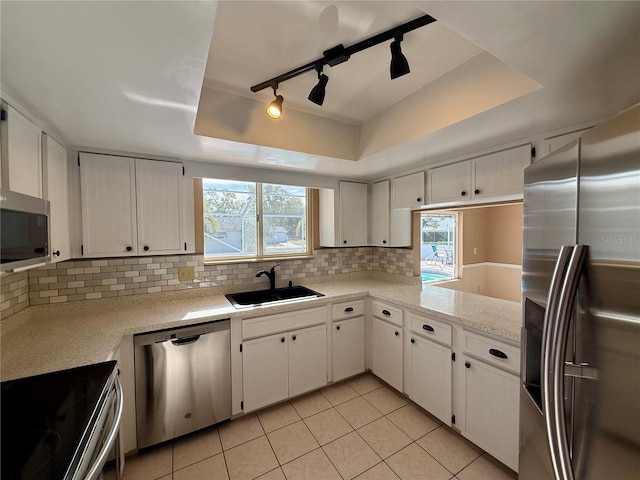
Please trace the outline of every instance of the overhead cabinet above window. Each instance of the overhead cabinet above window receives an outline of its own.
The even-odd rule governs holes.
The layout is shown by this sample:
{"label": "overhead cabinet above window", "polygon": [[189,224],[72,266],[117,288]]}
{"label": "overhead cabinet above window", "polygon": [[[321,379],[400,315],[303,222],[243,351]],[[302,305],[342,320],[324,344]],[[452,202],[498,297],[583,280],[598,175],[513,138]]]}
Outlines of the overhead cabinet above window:
{"label": "overhead cabinet above window", "polygon": [[319,196],[320,245],[328,247],[344,246],[346,247],[367,245],[367,184],[341,181],[338,192],[328,189],[320,189]]}
{"label": "overhead cabinet above window", "polygon": [[457,163],[432,169],[429,173],[429,204],[456,204],[475,203],[493,200],[511,200],[522,199],[524,170],[531,162],[531,146],[527,144],[522,146]]}
{"label": "overhead cabinet above window", "polygon": [[83,153],[80,157],[83,245],[83,256],[90,257],[131,256],[183,253],[187,251],[184,241],[183,212],[183,167],[181,163],[146,160],[115,156]]}
{"label": "overhead cabinet above window", "polygon": [[2,127],[2,173],[3,177],[2,186],[12,191],[36,197],[43,198],[42,177],[41,142],[42,131],[35,125],[11,106],[3,104],[2,109],[3,114]]}

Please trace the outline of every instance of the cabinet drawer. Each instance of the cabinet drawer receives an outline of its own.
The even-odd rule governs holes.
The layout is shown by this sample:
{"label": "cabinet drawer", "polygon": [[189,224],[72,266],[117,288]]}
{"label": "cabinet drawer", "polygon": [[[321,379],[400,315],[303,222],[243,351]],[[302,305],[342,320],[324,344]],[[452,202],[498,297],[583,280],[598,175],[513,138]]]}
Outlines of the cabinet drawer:
{"label": "cabinet drawer", "polygon": [[364,300],[355,300],[353,301],[337,303],[332,306],[332,320],[338,320],[354,316],[359,316],[364,314]]}
{"label": "cabinet drawer", "polygon": [[376,301],[372,301],[372,310],[373,316],[377,317],[398,325],[403,326],[402,309],[395,307],[391,306],[388,304]]}
{"label": "cabinet drawer", "polygon": [[308,309],[242,320],[242,339],[244,340],[287,331],[326,322],[326,308],[323,306]]}
{"label": "cabinet drawer", "polygon": [[520,352],[519,348],[508,345],[502,342],[469,332],[464,331],[464,349],[466,353],[475,356],[492,364],[500,366],[515,373],[520,373]]}
{"label": "cabinet drawer", "polygon": [[451,325],[423,316],[412,313],[410,315],[410,327],[413,332],[417,334],[440,342],[450,346],[452,342],[452,329]]}

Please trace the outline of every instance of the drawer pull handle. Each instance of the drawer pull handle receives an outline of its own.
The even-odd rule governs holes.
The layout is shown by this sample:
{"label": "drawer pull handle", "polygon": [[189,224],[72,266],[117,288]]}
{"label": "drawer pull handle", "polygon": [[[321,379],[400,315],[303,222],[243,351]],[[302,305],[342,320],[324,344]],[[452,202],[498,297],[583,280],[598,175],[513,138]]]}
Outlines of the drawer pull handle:
{"label": "drawer pull handle", "polygon": [[344,309],[345,314],[346,313],[353,312],[354,308],[353,310],[353,307],[348,307]]}
{"label": "drawer pull handle", "polygon": [[399,332],[397,331],[393,332],[395,333],[395,336],[399,336]]}
{"label": "drawer pull handle", "polygon": [[336,330],[340,330],[340,325],[338,325],[337,327],[336,325]]}
{"label": "drawer pull handle", "polygon": [[384,309],[383,309],[381,313],[386,316],[390,316],[391,314],[388,310]]}
{"label": "drawer pull handle", "polygon": [[489,349],[489,353],[494,356],[502,359],[506,359],[508,358],[507,354],[506,354],[500,350],[491,348],[493,349]]}
{"label": "drawer pull handle", "polygon": [[472,365],[468,362],[465,362],[465,366],[466,368],[470,368],[471,366]]}
{"label": "drawer pull handle", "polygon": [[422,328],[426,331],[430,332],[434,332],[434,328],[431,326],[427,324],[423,324]]}

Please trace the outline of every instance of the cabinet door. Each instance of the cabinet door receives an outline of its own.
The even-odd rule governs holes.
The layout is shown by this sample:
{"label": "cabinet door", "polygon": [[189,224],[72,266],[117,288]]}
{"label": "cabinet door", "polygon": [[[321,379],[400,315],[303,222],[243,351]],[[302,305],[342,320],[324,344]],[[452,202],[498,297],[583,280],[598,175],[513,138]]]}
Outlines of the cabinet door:
{"label": "cabinet door", "polygon": [[7,121],[3,123],[6,129],[6,151],[8,163],[8,188],[12,191],[36,197],[43,199],[41,151],[41,130],[11,106],[7,106]]}
{"label": "cabinet door", "polygon": [[403,333],[402,328],[375,318],[372,321],[372,369],[373,373],[382,379],[398,391],[403,392],[403,368],[402,339]]}
{"label": "cabinet door", "polygon": [[326,324],[324,324],[288,333],[289,345],[289,397],[293,396],[327,385],[327,359]]}
{"label": "cabinet door", "polygon": [[370,235],[369,244],[376,246],[389,246],[390,235],[389,222],[390,218],[389,191],[389,180],[375,183],[372,186],[370,221]]}
{"label": "cabinet door", "polygon": [[524,146],[499,152],[481,157],[472,160],[474,179],[473,197],[478,198],[512,194],[523,194],[524,170],[530,163],[531,157],[530,144]]}
{"label": "cabinet door", "polygon": [[357,374],[363,372],[365,368],[365,343],[364,318],[363,316],[341,321],[335,322],[332,327],[332,337],[333,381],[337,381]]}
{"label": "cabinet door", "polygon": [[452,411],[452,370],[451,349],[422,338],[415,336],[410,339],[411,379],[411,399],[417,403],[446,424],[450,424]]}
{"label": "cabinet door", "polygon": [[469,199],[471,195],[471,161],[467,161],[432,169],[429,173],[429,203],[434,203],[460,201],[464,201]]}
{"label": "cabinet door", "polygon": [[473,359],[465,359],[465,420],[464,435],[479,446],[514,470],[518,470],[519,420],[519,378],[515,375],[504,372]]}
{"label": "cabinet door", "polygon": [[367,245],[367,184],[362,183],[344,182],[340,182],[340,206],[341,244],[344,246],[362,246]]}
{"label": "cabinet door", "polygon": [[392,184],[393,196],[392,207],[396,209],[399,208],[408,208],[422,206],[425,202],[425,197],[424,193],[425,185],[425,176],[424,172],[416,172],[416,173],[393,179]]}
{"label": "cabinet door", "polygon": [[243,343],[242,363],[243,367],[243,393],[244,411],[249,412],[287,398],[289,389],[288,358],[288,349],[287,334],[283,333],[247,341]]}
{"label": "cabinet door", "polygon": [[138,251],[139,255],[184,253],[182,217],[182,164],[173,162],[165,162],[135,159],[138,238]]}
{"label": "cabinet door", "polygon": [[89,257],[128,256],[137,255],[137,239],[134,159],[125,157],[91,154],[81,154],[80,162],[83,244],[83,255]]}
{"label": "cabinet door", "polygon": [[44,134],[43,139],[44,163],[44,173],[46,181],[46,198],[50,203],[50,262],[56,262],[66,260],[70,258],[69,218],[68,201],[67,158],[67,153],[65,149],[48,136]]}

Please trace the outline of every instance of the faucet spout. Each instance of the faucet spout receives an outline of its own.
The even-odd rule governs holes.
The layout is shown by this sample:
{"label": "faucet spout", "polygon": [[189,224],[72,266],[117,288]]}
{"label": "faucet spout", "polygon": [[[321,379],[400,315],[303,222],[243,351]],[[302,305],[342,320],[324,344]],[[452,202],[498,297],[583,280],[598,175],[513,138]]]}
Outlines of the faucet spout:
{"label": "faucet spout", "polygon": [[276,275],[275,268],[281,264],[278,263],[273,266],[269,271],[265,270],[261,270],[257,272],[256,277],[259,277],[266,274],[269,279],[270,285],[270,290],[275,290],[276,286]]}

